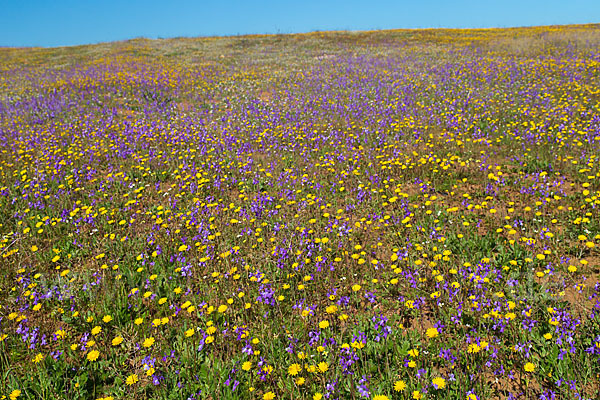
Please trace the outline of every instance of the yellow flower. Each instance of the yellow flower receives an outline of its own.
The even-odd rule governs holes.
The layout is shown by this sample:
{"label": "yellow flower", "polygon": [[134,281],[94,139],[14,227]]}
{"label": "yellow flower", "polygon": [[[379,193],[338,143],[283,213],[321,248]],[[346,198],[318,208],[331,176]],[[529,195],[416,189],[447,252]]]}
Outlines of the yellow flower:
{"label": "yellow flower", "polygon": [[137,325],[139,325],[143,323],[143,318],[136,318],[134,322]]}
{"label": "yellow flower", "polygon": [[470,343],[467,349],[468,354],[469,353],[478,353],[481,349],[481,347],[476,343]]}
{"label": "yellow flower", "polygon": [[299,364],[295,363],[291,365],[290,365],[288,369],[288,374],[292,376],[296,376],[302,369],[302,368]]}
{"label": "yellow flower", "polygon": [[434,338],[438,336],[439,336],[439,332],[436,327],[427,329],[426,334],[429,338]]}
{"label": "yellow flower", "polygon": [[137,374],[132,374],[128,376],[126,380],[126,384],[130,386],[138,382],[138,378]]}
{"label": "yellow flower", "polygon": [[443,389],[446,385],[445,379],[440,377],[437,377],[432,380],[432,382],[433,386],[437,389]]}
{"label": "yellow flower", "polygon": [[318,392],[313,395],[313,400],[321,400],[323,397],[321,393]]}
{"label": "yellow flower", "polygon": [[373,398],[373,400],[389,400],[389,397],[385,395],[375,395]]}
{"label": "yellow flower", "polygon": [[275,398],[275,394],[273,392],[269,391],[269,392],[264,393],[263,398],[263,400],[273,400]]}
{"label": "yellow flower", "polygon": [[269,365],[267,365],[262,368],[262,371],[266,372],[269,376],[273,370],[273,366]]}
{"label": "yellow flower", "polygon": [[217,330],[218,329],[214,326],[211,326],[205,331],[209,334],[207,335],[211,335],[214,334]]}
{"label": "yellow flower", "polygon": [[326,312],[329,314],[333,314],[337,312],[338,308],[336,305],[331,305],[327,307],[326,308]]}
{"label": "yellow flower", "polygon": [[91,331],[92,335],[94,335],[94,336],[99,334],[102,330],[103,329],[99,326],[95,326]]}
{"label": "yellow flower", "polygon": [[87,355],[87,360],[92,362],[96,361],[100,354],[99,351],[95,350],[91,350]]}
{"label": "yellow flower", "polygon": [[361,288],[361,286],[357,284],[356,284],[352,286],[352,289],[354,292],[358,292]]}
{"label": "yellow flower", "polygon": [[406,383],[402,380],[397,380],[394,385],[394,389],[396,392],[400,392],[405,390],[406,386]]}
{"label": "yellow flower", "polygon": [[144,340],[142,345],[144,346],[142,347],[148,348],[152,346],[155,342],[155,339],[153,337],[149,337]]}
{"label": "yellow flower", "polygon": [[327,320],[322,320],[324,321],[319,322],[319,328],[324,329],[328,328],[330,324],[329,323]]}
{"label": "yellow flower", "polygon": [[214,342],[214,336],[208,336],[207,338],[206,336],[205,342],[206,344],[210,344]]}
{"label": "yellow flower", "polygon": [[227,305],[221,305],[219,306],[217,311],[220,313],[224,313],[227,309],[228,308]]}
{"label": "yellow flower", "polygon": [[185,335],[186,337],[190,337],[190,336],[194,335],[195,332],[193,328],[191,328],[185,331]]}
{"label": "yellow flower", "polygon": [[529,362],[524,365],[524,370],[527,372],[533,372],[535,369],[535,365],[533,363]]}
{"label": "yellow flower", "polygon": [[111,322],[113,318],[112,317],[111,315],[105,315],[103,318],[103,322],[107,323]]}
{"label": "yellow flower", "polygon": [[123,338],[121,336],[117,336],[112,340],[112,344],[113,346],[117,346],[123,342]]}
{"label": "yellow flower", "polygon": [[10,400],[14,400],[18,398],[21,394],[21,390],[17,389],[14,389],[9,395]]}
{"label": "yellow flower", "polygon": [[327,372],[329,367],[328,363],[324,362],[320,362],[318,365],[318,368],[321,373],[323,373]]}
{"label": "yellow flower", "polygon": [[302,386],[305,382],[305,378],[303,377],[298,377],[295,382],[298,386]]}
{"label": "yellow flower", "polygon": [[242,364],[242,369],[245,371],[249,371],[252,367],[252,362],[248,361],[247,361]]}
{"label": "yellow flower", "polygon": [[577,267],[572,265],[569,265],[568,270],[569,272],[573,273],[577,271]]}

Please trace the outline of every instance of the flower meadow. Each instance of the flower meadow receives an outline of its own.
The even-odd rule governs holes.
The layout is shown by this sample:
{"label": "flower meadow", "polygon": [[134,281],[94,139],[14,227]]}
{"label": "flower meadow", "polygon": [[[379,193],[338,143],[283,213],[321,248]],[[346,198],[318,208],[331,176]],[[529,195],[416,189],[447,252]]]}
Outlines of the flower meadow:
{"label": "flower meadow", "polygon": [[0,49],[0,398],[5,399],[462,399],[598,399],[600,377],[600,27],[591,25],[493,30],[426,30],[132,41],[58,49]]}

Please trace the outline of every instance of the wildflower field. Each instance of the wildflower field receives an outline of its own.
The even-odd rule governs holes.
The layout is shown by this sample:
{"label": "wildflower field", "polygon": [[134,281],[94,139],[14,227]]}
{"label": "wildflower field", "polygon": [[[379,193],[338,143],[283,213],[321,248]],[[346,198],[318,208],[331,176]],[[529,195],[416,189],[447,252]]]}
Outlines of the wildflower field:
{"label": "wildflower field", "polygon": [[391,31],[132,41],[66,48],[0,49],[0,399],[464,399],[596,399],[600,393],[600,25],[511,29]]}

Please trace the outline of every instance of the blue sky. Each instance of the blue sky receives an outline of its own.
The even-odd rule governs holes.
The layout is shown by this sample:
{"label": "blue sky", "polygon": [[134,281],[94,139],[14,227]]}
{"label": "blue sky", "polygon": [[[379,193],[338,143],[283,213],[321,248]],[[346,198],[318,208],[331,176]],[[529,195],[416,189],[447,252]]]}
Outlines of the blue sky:
{"label": "blue sky", "polygon": [[519,0],[415,0],[411,1],[305,0],[250,0],[242,1],[162,0],[0,0],[0,46],[59,46],[85,44],[128,39],[139,37],[156,38],[235,35],[242,34],[308,32],[318,30],[361,30],[407,28],[465,28],[525,26],[600,22],[600,0],[552,0],[540,1]]}

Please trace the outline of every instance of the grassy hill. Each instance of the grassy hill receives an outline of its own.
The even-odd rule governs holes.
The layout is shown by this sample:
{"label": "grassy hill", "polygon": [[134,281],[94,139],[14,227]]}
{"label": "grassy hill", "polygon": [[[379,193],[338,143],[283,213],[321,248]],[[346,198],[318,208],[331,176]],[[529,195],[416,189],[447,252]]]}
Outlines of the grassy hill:
{"label": "grassy hill", "polygon": [[403,399],[511,399],[598,398],[599,390],[600,321],[598,315],[600,256],[600,84],[600,24],[589,25],[469,30],[405,30],[142,40],[60,48],[0,48],[0,395],[12,399]]}

